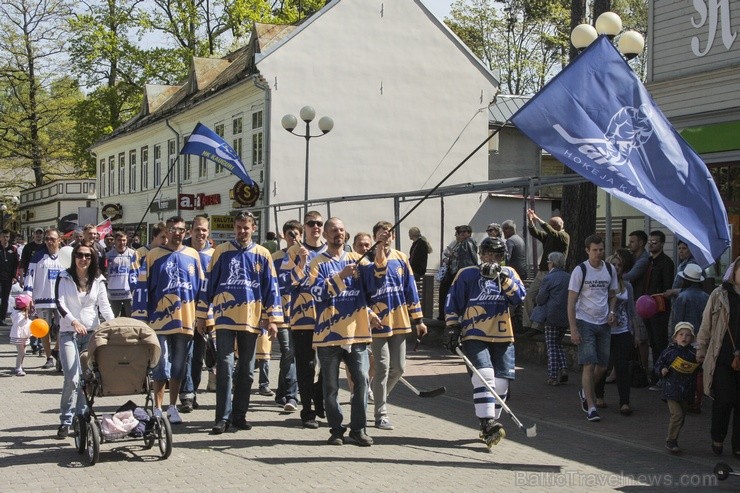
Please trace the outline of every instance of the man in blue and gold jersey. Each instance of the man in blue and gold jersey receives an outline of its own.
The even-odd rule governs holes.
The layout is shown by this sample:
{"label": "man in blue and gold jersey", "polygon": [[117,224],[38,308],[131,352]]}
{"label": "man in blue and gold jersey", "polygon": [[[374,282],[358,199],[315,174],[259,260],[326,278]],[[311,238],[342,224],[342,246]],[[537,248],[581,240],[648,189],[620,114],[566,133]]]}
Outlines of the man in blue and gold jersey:
{"label": "man in blue and gold jersey", "polygon": [[343,424],[343,415],[338,400],[339,378],[339,366],[343,360],[347,366],[354,384],[354,393],[351,400],[351,412],[349,438],[360,446],[371,446],[373,441],[366,433],[368,371],[369,365],[367,346],[371,341],[370,324],[367,303],[367,291],[366,280],[375,278],[375,267],[365,259],[358,266],[359,254],[345,251],[345,232],[343,222],[337,218],[331,218],[326,222],[324,236],[327,241],[327,250],[315,256],[310,265],[310,291],[315,300],[316,322],[313,334],[313,345],[317,352],[321,365],[324,401],[328,423],[331,428],[328,444],[343,445],[346,428]]}
{"label": "man in blue and gold jersey", "polygon": [[[522,303],[526,293],[520,278],[512,268],[501,265],[506,255],[505,245],[500,238],[488,237],[481,242],[479,253],[482,264],[463,268],[457,274],[452,283],[445,308],[446,318],[446,341],[453,354],[461,339],[463,352],[498,395],[505,401],[508,393],[509,381],[514,379],[514,336],[509,307]],[[503,408],[474,372],[471,377],[475,410],[481,426],[480,438],[489,446],[496,443],[505,436],[502,425],[498,421]]]}
{"label": "man in blue and gold jersey", "polygon": [[164,222],[159,222],[152,227],[152,238],[149,244],[141,246],[135,250],[135,258],[131,266],[129,284],[133,294],[135,291],[137,282],[138,282],[139,271],[145,263],[146,255],[153,249],[167,243],[166,228],[167,228]]}
{"label": "man in blue and gold jersey", "polygon": [[287,252],[293,245],[300,244],[303,236],[303,226],[298,220],[289,220],[282,226],[283,236],[287,244],[286,248],[278,250],[272,254],[272,259],[279,276],[279,285],[283,310],[284,322],[278,326],[278,338],[281,354],[278,382],[275,398],[275,402],[287,412],[293,412],[297,410],[298,394],[294,346],[290,330],[291,278],[290,272],[280,270]]}
{"label": "man in blue and gold jersey", "polygon": [[373,228],[374,239],[378,243],[374,254],[376,258],[382,254],[385,259],[385,271],[383,277],[376,280],[377,288],[369,292],[372,312],[380,318],[380,325],[372,329],[372,349],[375,365],[375,373],[372,383],[374,398],[374,408],[375,427],[384,430],[394,430],[387,413],[387,397],[404,373],[406,360],[406,335],[415,327],[419,340],[428,331],[422,320],[422,313],[415,281],[407,255],[390,247],[395,235],[391,231],[393,224],[381,220]]}
{"label": "man in blue and gold jersey", "polygon": [[322,237],[324,223],[321,214],[316,211],[308,211],[304,217],[304,236],[303,241],[289,248],[281,265],[280,276],[288,275],[291,300],[290,313],[290,327],[294,345],[297,380],[302,405],[301,418],[304,428],[315,429],[319,427],[316,417],[324,417],[324,408],[322,392],[322,376],[320,371],[318,382],[314,382],[315,372],[315,352],[312,346],[312,337],[316,322],[314,299],[309,289],[308,282],[309,263],[318,255],[326,250]]}
{"label": "man in blue and gold jersey", "polygon": [[178,215],[168,219],[166,223],[167,243],[148,252],[139,271],[139,277],[134,293],[132,317],[147,323],[157,334],[163,354],[153,373],[155,396],[155,407],[160,411],[164,398],[165,385],[169,379],[169,390],[170,402],[167,412],[172,423],[176,424],[183,422],[176,406],[182,381],[185,376],[187,354],[192,344],[197,299],[204,277],[199,256],[195,250],[182,244],[186,230],[184,219]]}
{"label": "man in blue and gold jersey", "polygon": [[[233,425],[236,429],[249,430],[252,426],[246,419],[254,373],[257,338],[261,331],[261,320],[266,320],[270,340],[277,334],[277,324],[284,322],[276,273],[268,250],[252,241],[252,235],[255,229],[254,217],[249,212],[241,212],[234,217],[235,239],[217,246],[210,262],[207,277],[198,301],[198,330],[203,333],[209,305],[213,306],[216,335],[216,379],[216,407],[215,424],[211,430],[213,434],[221,434]],[[239,354],[239,363],[234,373],[234,347],[236,343]],[[234,376],[232,399],[232,372]]]}

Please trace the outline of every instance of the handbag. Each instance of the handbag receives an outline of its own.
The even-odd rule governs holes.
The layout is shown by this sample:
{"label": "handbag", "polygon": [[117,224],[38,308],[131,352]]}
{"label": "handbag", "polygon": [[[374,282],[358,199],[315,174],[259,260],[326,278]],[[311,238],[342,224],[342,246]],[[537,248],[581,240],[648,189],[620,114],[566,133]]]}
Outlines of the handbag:
{"label": "handbag", "polygon": [[734,357],[731,363],[732,369],[736,371],[740,371],[740,352],[736,345],[732,334],[732,330],[728,326],[728,333],[730,337],[731,342],[733,346],[733,351]]}
{"label": "handbag", "polygon": [[448,268],[447,264],[443,262],[440,266],[439,270],[438,271],[435,275],[435,279],[439,282],[440,282],[445,278]]}

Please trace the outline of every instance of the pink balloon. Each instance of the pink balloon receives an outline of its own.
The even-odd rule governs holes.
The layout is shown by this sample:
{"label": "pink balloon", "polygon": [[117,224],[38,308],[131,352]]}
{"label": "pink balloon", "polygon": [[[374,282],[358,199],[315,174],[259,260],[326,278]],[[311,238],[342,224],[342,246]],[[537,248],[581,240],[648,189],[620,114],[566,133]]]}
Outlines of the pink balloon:
{"label": "pink balloon", "polygon": [[649,295],[641,295],[636,302],[636,310],[639,316],[643,318],[650,318],[654,316],[658,311],[657,303],[653,297]]}

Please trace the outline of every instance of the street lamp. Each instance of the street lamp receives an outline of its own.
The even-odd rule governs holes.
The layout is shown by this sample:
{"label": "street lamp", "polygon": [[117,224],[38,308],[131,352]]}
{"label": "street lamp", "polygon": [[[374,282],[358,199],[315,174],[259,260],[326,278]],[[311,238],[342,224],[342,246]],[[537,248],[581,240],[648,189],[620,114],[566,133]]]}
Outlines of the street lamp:
{"label": "street lamp", "polygon": [[[606,35],[609,40],[613,42],[614,38],[622,31],[622,20],[615,12],[603,12],[596,20],[594,27],[589,24],[581,24],[575,27],[571,33],[571,41],[573,45],[579,52],[583,50],[596,40],[600,34]],[[644,49],[644,38],[638,31],[630,30],[620,34],[617,46],[618,50],[628,61],[643,53]],[[606,194],[605,208],[606,230],[606,254],[610,255],[612,250],[611,205],[611,194]]]}
{"label": "street lamp", "polygon": [[333,129],[334,122],[330,117],[324,116],[318,120],[318,126],[322,133],[319,135],[311,135],[310,124],[316,117],[316,113],[313,107],[309,106],[304,106],[299,113],[300,118],[305,122],[305,134],[300,134],[293,131],[298,125],[298,119],[292,114],[285,114],[281,120],[281,124],[285,130],[294,135],[304,138],[306,142],[305,163],[304,205],[306,213],[308,210],[308,196],[309,174],[309,143],[311,138],[320,137],[325,135]]}

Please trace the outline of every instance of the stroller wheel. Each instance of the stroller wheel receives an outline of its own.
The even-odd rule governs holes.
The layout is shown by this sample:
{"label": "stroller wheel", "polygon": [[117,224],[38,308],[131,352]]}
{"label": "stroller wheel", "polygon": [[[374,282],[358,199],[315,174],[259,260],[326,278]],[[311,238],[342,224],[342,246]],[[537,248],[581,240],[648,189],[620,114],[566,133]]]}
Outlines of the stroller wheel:
{"label": "stroller wheel", "polygon": [[99,456],[100,445],[101,439],[99,426],[97,420],[91,419],[86,425],[85,453],[84,458],[86,463],[91,466],[97,463]]}
{"label": "stroller wheel", "polygon": [[85,453],[86,443],[87,429],[85,420],[84,415],[80,414],[76,414],[73,418],[72,426],[74,437],[74,441],[75,447],[78,453],[81,454]]}
{"label": "stroller wheel", "polygon": [[172,448],[172,431],[170,421],[165,417],[157,418],[156,433],[157,441],[161,457],[163,460],[168,458],[171,454]]}
{"label": "stroller wheel", "polygon": [[733,470],[728,464],[720,462],[715,466],[714,471],[715,474],[719,480],[724,480],[728,478],[730,474],[732,474]]}

